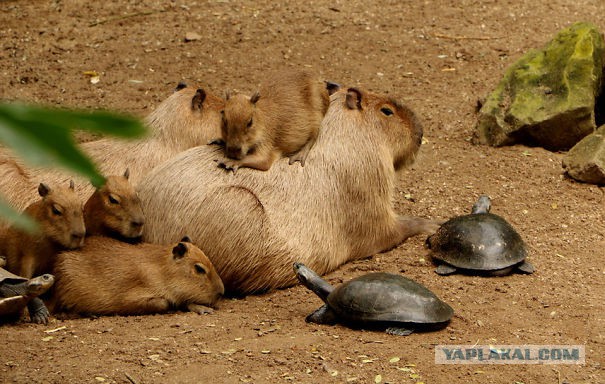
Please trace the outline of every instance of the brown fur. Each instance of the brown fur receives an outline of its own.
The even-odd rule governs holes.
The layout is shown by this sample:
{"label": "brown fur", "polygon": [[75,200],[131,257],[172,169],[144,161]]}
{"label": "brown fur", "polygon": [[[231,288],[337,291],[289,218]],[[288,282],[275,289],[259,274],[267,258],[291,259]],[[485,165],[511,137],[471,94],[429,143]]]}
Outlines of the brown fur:
{"label": "brown fur", "polygon": [[331,96],[331,104],[323,120],[318,139],[305,167],[290,167],[286,161],[278,161],[267,173],[243,169],[234,175],[212,166],[212,160],[217,154],[216,148],[208,146],[191,149],[156,168],[139,184],[138,191],[146,217],[144,239],[149,242],[168,243],[177,239],[180,233],[190,233],[200,240],[199,245],[216,267],[228,292],[248,293],[293,285],[296,281],[291,264],[298,260],[322,275],[348,261],[361,258],[393,248],[411,236],[422,233],[431,233],[439,227],[437,222],[419,218],[398,216],[393,208],[396,171],[413,162],[421,142],[422,130],[412,111],[393,100],[373,93],[350,89],[338,91]]}
{"label": "brown fur", "polygon": [[[222,100],[207,91],[200,93],[194,88],[187,87],[179,90],[166,99],[146,118],[145,122],[150,131],[148,136],[137,141],[109,138],[83,143],[81,147],[99,167],[102,174],[120,174],[125,168],[130,168],[130,182],[135,186],[143,176],[154,167],[186,149],[200,145],[204,145],[220,134],[221,112],[224,104]],[[22,209],[36,199],[36,195],[31,192],[41,180],[52,184],[60,184],[73,178],[77,184],[77,191],[83,200],[89,197],[94,189],[87,181],[66,172],[46,169],[29,169],[19,164],[18,166],[25,169],[26,178],[11,177],[0,180],[0,191],[8,202],[18,209]],[[5,164],[9,172],[16,174],[17,170],[11,169],[11,164]],[[0,173],[3,166],[0,162]]]}
{"label": "brown fur", "polygon": [[307,157],[317,138],[321,122],[329,103],[328,89],[313,72],[305,70],[287,70],[269,76],[270,80],[261,85],[260,90],[251,97],[239,94],[227,98],[223,115],[222,138],[225,145],[225,155],[229,158],[220,160],[218,164],[235,171],[240,167],[247,167],[265,171],[269,169],[275,160],[285,155],[290,157],[290,163],[300,161],[303,166]]}
{"label": "brown fur", "polygon": [[184,239],[178,244],[167,246],[148,244],[131,245],[103,237],[89,237],[84,248],[78,251],[65,252],[59,255],[54,273],[56,278],[54,297],[56,310],[85,314],[108,315],[114,314],[127,315],[161,313],[173,308],[187,309],[201,313],[205,305],[214,305],[224,292],[223,284],[211,263],[201,250]]}
{"label": "brown fur", "polygon": [[0,246],[7,259],[7,265],[6,269],[15,274],[28,278],[52,272],[54,262],[58,252],[65,249],[75,249],[81,247],[84,241],[85,231],[82,209],[82,203],[72,187],[56,187],[52,189],[42,184],[39,188],[39,194],[43,197],[26,208],[24,212],[36,220],[40,228],[38,233],[30,234],[12,226],[8,228],[2,237]]}
{"label": "brown fur", "polygon": [[120,239],[136,239],[142,237],[142,229],[144,222],[144,217],[139,199],[134,188],[128,180],[129,175],[128,170],[121,176],[110,176],[106,178],[106,183],[95,191],[87,201],[84,206],[84,217],[86,228],[87,236],[100,235]]}

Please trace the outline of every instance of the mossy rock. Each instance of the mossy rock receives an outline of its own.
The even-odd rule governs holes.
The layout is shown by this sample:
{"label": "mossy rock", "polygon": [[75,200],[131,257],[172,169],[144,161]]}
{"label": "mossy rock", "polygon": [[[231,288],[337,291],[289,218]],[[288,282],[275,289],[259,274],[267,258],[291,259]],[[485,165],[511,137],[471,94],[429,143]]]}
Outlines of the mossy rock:
{"label": "mossy rock", "polygon": [[493,92],[488,96],[479,113],[474,142],[496,146],[508,145],[519,143],[538,145],[551,150],[560,150],[569,149],[585,136],[595,131],[595,96],[599,93],[602,79],[605,45],[602,35],[593,24],[586,23],[576,23],[570,27],[562,30],[543,49],[529,51],[507,70],[504,77]]}
{"label": "mossy rock", "polygon": [[585,137],[573,147],[570,150],[563,159],[563,166],[569,176],[579,181],[601,185],[605,185],[605,124],[593,133]]}

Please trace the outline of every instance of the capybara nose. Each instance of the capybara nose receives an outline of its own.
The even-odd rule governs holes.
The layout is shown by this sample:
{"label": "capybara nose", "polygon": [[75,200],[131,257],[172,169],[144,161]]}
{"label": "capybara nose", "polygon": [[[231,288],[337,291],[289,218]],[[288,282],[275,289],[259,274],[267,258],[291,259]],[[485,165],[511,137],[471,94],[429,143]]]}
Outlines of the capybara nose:
{"label": "capybara nose", "polygon": [[239,160],[242,158],[242,152],[240,147],[228,146],[226,148],[226,154],[228,158]]}
{"label": "capybara nose", "polygon": [[131,220],[131,227],[134,229],[140,229],[144,224],[144,220],[142,219]]}
{"label": "capybara nose", "polygon": [[74,246],[75,247],[79,247],[83,246],[84,242],[85,232],[75,232],[71,234],[71,242]]}

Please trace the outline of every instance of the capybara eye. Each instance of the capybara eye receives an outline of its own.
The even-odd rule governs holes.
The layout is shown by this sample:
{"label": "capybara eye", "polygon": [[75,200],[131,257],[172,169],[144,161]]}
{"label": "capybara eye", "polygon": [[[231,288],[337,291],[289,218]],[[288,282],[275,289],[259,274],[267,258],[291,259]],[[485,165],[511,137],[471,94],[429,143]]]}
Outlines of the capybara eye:
{"label": "capybara eye", "polygon": [[119,200],[114,196],[110,194],[108,197],[108,198],[110,202],[110,203],[115,204],[119,204]]}
{"label": "capybara eye", "polygon": [[203,266],[199,264],[195,264],[195,269],[197,273],[202,274],[206,274],[207,272],[204,266]]}
{"label": "capybara eye", "polygon": [[250,119],[247,124],[247,128],[250,128],[252,126],[253,122],[253,121],[254,120]]}
{"label": "capybara eye", "polygon": [[53,205],[52,207],[52,211],[54,215],[58,215],[58,216],[62,215],[62,211],[61,210],[57,205]]}
{"label": "capybara eye", "polygon": [[394,112],[389,108],[385,107],[383,107],[382,109],[381,107],[381,111],[384,115],[388,116],[393,115]]}

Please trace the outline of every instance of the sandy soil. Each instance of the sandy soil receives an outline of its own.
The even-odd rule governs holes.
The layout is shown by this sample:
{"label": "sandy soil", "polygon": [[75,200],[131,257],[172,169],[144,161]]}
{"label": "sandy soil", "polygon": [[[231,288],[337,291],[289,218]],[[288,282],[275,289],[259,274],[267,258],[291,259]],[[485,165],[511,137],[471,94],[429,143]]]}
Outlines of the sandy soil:
{"label": "sandy soil", "polygon": [[[2,1],[0,17],[0,98],[87,108],[108,108],[145,116],[182,80],[221,93],[227,88],[252,91],[267,69],[304,65],[319,71],[324,78],[394,95],[417,112],[425,128],[425,141],[416,164],[400,175],[396,205],[398,212],[441,219],[466,212],[481,193],[493,198],[493,211],[507,218],[525,238],[537,273],[496,278],[436,275],[419,236],[389,252],[346,265],[326,277],[335,284],[370,271],[400,272],[430,288],[456,310],[451,324],[442,331],[399,337],[376,332],[304,323],[304,317],[320,305],[320,300],[300,285],[260,296],[226,300],[214,314],[203,316],[187,313],[137,317],[54,320],[47,326],[22,323],[0,327],[0,382],[32,383],[223,383],[251,382],[344,383],[605,383],[605,321],[605,231],[603,189],[565,179],[560,165],[563,154],[521,146],[498,148],[471,145],[476,102],[494,87],[506,67],[529,49],[543,45],[558,30],[576,21],[590,21],[605,31],[605,3],[601,0],[481,0],[367,1],[313,0],[302,2],[244,1],[124,1],[88,3],[77,1]],[[585,365],[437,365],[434,361],[435,344],[578,344],[586,347]],[[93,85],[83,71],[98,71],[101,80]],[[197,33],[200,39],[184,42],[189,32]]]}

